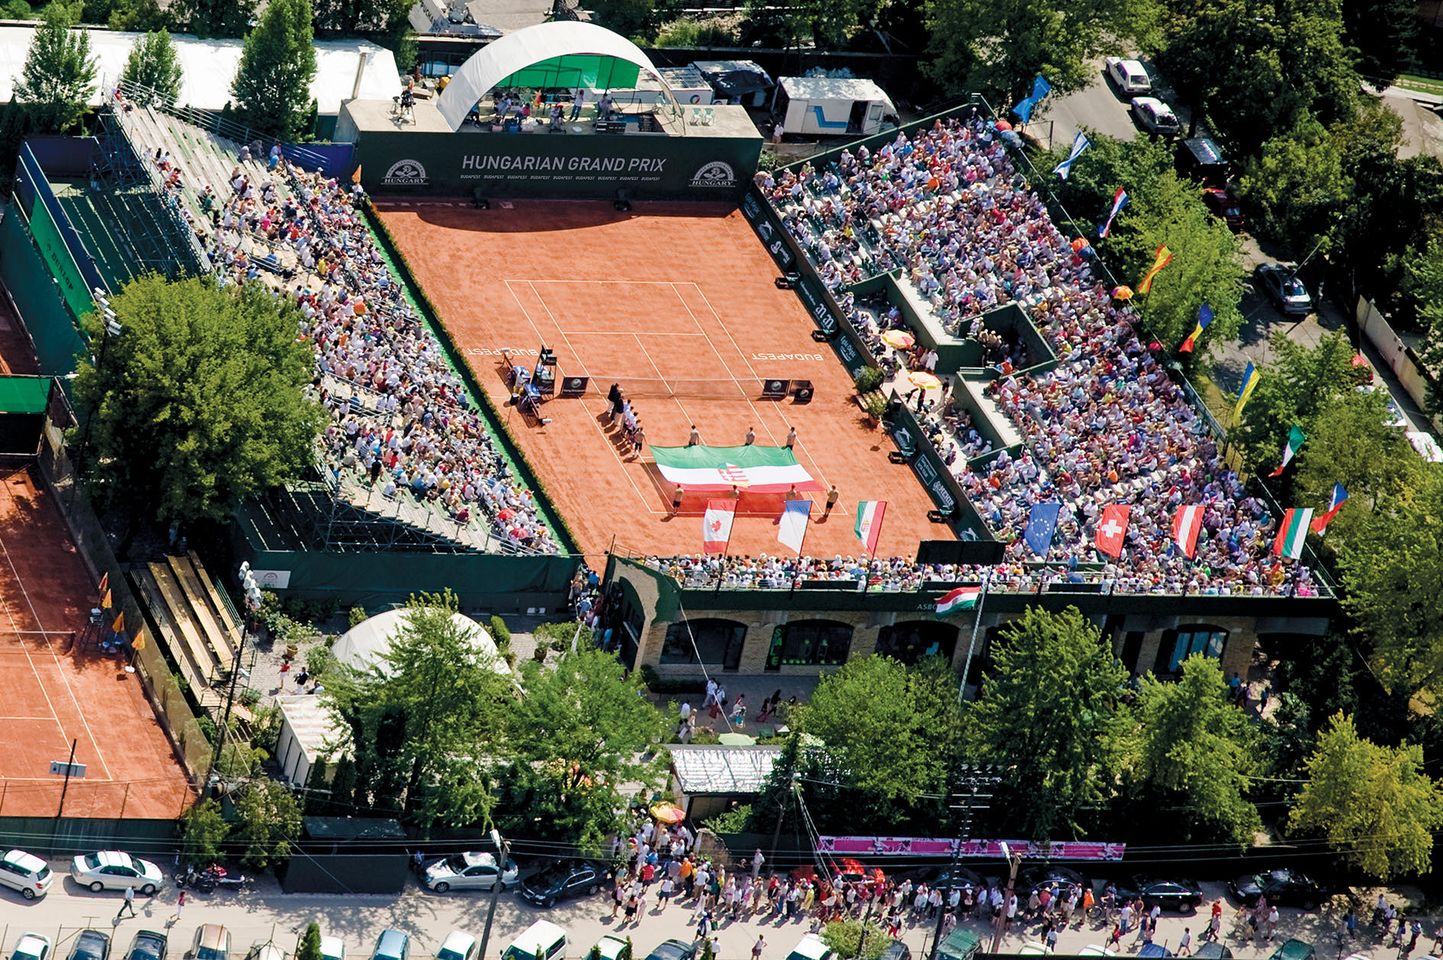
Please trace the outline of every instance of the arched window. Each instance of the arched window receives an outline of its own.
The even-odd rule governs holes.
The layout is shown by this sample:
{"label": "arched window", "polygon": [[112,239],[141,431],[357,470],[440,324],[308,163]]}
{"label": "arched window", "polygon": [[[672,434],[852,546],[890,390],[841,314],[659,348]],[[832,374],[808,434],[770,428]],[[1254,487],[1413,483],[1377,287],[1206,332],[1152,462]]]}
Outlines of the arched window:
{"label": "arched window", "polygon": [[929,656],[940,656],[951,662],[959,635],[958,625],[937,621],[916,620],[899,622],[883,628],[878,635],[876,652],[880,655],[891,657],[909,665],[914,665]]}
{"label": "arched window", "polygon": [[745,623],[719,618],[702,618],[694,620],[682,620],[668,626],[660,658],[660,664],[686,664],[699,662],[711,665],[720,665],[725,669],[737,669],[747,630]]}
{"label": "arched window", "polygon": [[1159,648],[1154,673],[1159,676],[1175,676],[1180,673],[1182,662],[1195,653],[1216,659],[1220,658],[1228,637],[1228,631],[1214,625],[1194,624],[1184,626],[1164,633]]}
{"label": "arched window", "polygon": [[801,620],[788,623],[781,628],[782,646],[782,663],[786,665],[841,665],[848,657],[854,628],[850,624],[829,620]]}

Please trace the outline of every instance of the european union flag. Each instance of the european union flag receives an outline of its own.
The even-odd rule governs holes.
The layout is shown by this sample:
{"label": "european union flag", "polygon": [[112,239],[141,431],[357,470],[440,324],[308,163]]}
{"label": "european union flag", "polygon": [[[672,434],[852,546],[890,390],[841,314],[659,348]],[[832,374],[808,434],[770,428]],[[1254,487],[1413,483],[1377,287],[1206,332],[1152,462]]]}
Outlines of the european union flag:
{"label": "european union flag", "polygon": [[1024,124],[1030,122],[1032,113],[1036,105],[1052,90],[1052,84],[1039,74],[1034,80],[1031,94],[1019,102],[1014,106],[1013,111]]}
{"label": "european union flag", "polygon": [[1031,510],[1028,524],[1024,532],[1024,539],[1028,546],[1038,555],[1045,555],[1050,548],[1062,505],[1056,502],[1034,504]]}

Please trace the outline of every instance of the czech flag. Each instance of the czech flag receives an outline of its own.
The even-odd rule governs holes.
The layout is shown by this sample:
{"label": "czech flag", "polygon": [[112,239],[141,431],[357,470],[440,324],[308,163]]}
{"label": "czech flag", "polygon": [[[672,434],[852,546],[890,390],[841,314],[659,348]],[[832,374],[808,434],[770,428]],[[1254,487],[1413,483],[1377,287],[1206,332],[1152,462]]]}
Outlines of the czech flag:
{"label": "czech flag", "polygon": [[1321,536],[1329,523],[1336,515],[1344,502],[1348,499],[1348,493],[1342,484],[1335,482],[1328,509],[1322,514],[1314,518],[1311,523],[1311,530]]}
{"label": "czech flag", "polygon": [[1098,234],[1099,238],[1107,238],[1114,220],[1121,210],[1128,205],[1130,198],[1124,189],[1119,187],[1114,196],[1112,206],[1104,224],[1100,226]]}
{"label": "czech flag", "polygon": [[1146,294],[1150,292],[1154,279],[1160,271],[1172,262],[1173,256],[1172,252],[1164,244],[1159,246],[1155,252],[1155,261],[1136,288],[1138,293]]}
{"label": "czech flag", "polygon": [[1179,348],[1178,353],[1189,353],[1193,351],[1197,341],[1214,319],[1214,312],[1210,306],[1204,304],[1200,309],[1196,327]]}

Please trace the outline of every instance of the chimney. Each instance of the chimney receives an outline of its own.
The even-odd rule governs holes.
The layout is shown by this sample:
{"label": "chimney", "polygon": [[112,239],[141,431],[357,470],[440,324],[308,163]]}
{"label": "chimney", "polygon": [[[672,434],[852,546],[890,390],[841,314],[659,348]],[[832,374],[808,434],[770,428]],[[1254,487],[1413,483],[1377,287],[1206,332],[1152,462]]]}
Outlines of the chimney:
{"label": "chimney", "polygon": [[362,86],[363,79],[367,68],[373,56],[373,51],[367,50],[362,50],[359,57],[350,99],[354,100],[359,98]]}

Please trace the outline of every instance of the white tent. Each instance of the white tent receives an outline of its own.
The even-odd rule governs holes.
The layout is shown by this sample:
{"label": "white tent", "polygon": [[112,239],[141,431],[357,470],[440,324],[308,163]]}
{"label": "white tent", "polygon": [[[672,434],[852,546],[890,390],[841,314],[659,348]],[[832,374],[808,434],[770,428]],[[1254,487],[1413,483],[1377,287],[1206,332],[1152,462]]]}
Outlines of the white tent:
{"label": "white tent", "polygon": [[643,51],[627,38],[594,24],[576,21],[553,21],[530,26],[506,35],[490,43],[468,59],[453,76],[450,83],[436,100],[437,109],[454,130],[459,130],[471,108],[505,78],[543,61],[568,55],[604,56],[632,63],[661,84],[663,91],[669,94],[670,90],[665,80]]}
{"label": "white tent", "polygon": [[296,786],[305,786],[309,781],[312,769],[330,749],[336,749],[339,754],[350,754],[349,746],[341,741],[348,738],[336,724],[321,697],[314,695],[294,695],[277,697],[282,723],[275,752],[275,758],[284,779]]}
{"label": "white tent", "polygon": [[[380,665],[381,658],[404,623],[409,611],[405,608],[397,608],[373,616],[354,627],[335,641],[331,649],[338,662],[358,670],[365,670]],[[494,672],[509,676],[511,672],[505,660],[499,655],[496,644],[488,632],[480,623],[459,613],[452,613],[452,622],[468,633],[477,648],[492,658]]]}

